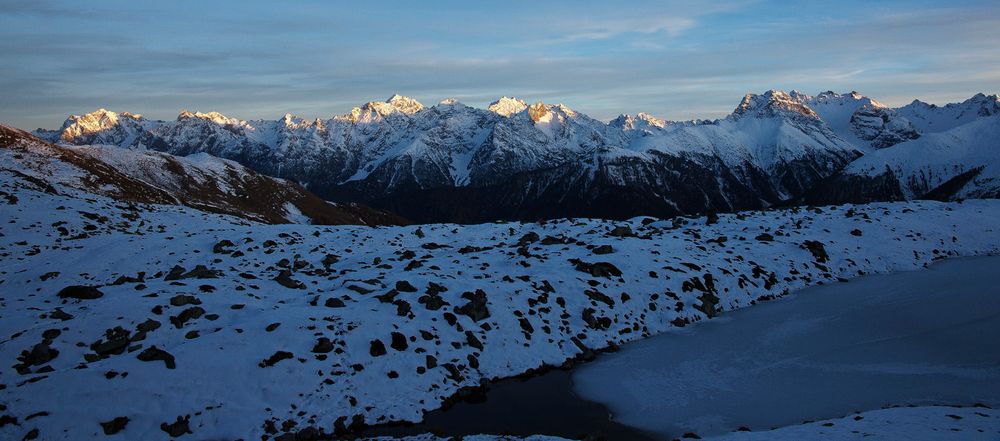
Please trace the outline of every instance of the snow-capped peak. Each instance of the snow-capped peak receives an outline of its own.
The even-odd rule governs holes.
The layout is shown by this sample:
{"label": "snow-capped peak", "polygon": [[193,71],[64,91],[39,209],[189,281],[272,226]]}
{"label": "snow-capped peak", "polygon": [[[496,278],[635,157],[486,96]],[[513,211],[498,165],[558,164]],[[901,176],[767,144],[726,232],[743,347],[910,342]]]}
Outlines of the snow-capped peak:
{"label": "snow-capped peak", "polygon": [[82,115],[72,115],[63,123],[63,129],[75,126],[85,130],[99,130],[108,128],[118,124],[120,118],[141,119],[141,115],[134,115],[127,112],[118,113],[102,108],[100,108],[92,112]]}
{"label": "snow-capped peak", "polygon": [[383,102],[379,101],[372,101],[367,103],[361,107],[355,107],[352,111],[350,117],[352,121],[358,121],[365,118],[363,114],[375,114],[380,117],[384,117],[395,113],[399,113],[405,115],[412,115],[424,109],[423,105],[417,101],[411,98],[395,94],[387,100]]}
{"label": "snow-capped peak", "polygon": [[237,124],[239,120],[232,118],[230,118],[218,112],[213,111],[204,113],[202,112],[195,112],[193,113],[187,110],[182,110],[178,116],[176,121],[181,121],[191,119],[200,119],[209,121],[220,125]]}
{"label": "snow-capped peak", "polygon": [[655,128],[662,129],[666,127],[667,122],[647,114],[641,112],[636,115],[622,114],[608,124],[613,127],[618,127],[627,130],[639,130]]}
{"label": "snow-capped peak", "polygon": [[538,100],[537,102],[528,107],[528,113],[530,117],[534,122],[538,122],[544,119],[549,112],[548,108],[545,104]]}
{"label": "snow-capped peak", "polygon": [[777,90],[770,90],[762,94],[747,94],[733,112],[734,117],[739,118],[747,116],[762,117],[770,117],[785,114],[796,114],[818,119],[818,117],[814,111],[808,107],[798,98],[794,97],[783,91]]}
{"label": "snow-capped peak", "polygon": [[867,106],[877,108],[886,108],[889,107],[856,91],[844,94],[840,94],[832,91],[827,91],[819,94],[815,97],[809,97],[802,94],[802,102],[814,110],[816,110],[815,105],[849,105],[854,107],[863,106]]}
{"label": "snow-capped peak", "polygon": [[524,111],[528,106],[526,102],[520,99],[504,96],[489,105],[488,110],[502,116],[508,117],[511,115]]}
{"label": "snow-capped peak", "polygon": [[415,99],[395,94],[389,98],[386,102],[399,111],[408,115],[418,112],[425,107]]}
{"label": "snow-capped peak", "polygon": [[293,115],[290,113],[286,113],[280,120],[283,125],[288,128],[293,128],[291,129],[312,125],[316,125],[320,124],[321,120],[317,119],[314,121],[308,121],[300,117]]}
{"label": "snow-capped peak", "polygon": [[102,108],[97,110],[83,115],[71,115],[62,125],[60,138],[64,140],[69,140],[105,131],[112,130],[119,125],[122,120],[126,120],[139,121],[143,119],[140,114],[133,114],[126,112],[118,113]]}

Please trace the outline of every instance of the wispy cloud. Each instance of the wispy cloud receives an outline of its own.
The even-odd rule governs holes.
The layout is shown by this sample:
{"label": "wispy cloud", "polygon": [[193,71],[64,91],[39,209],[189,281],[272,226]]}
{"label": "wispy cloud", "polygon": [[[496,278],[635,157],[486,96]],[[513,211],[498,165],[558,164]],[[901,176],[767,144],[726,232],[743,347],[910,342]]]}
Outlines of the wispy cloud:
{"label": "wispy cloud", "polygon": [[[894,105],[913,98],[966,97],[978,91],[989,92],[1000,84],[1000,8],[986,1],[889,0],[881,3],[848,0],[841,6],[819,1],[794,2],[633,0],[627,4],[555,0],[543,3],[515,0],[499,5],[453,0],[433,3],[374,1],[348,9],[323,1],[304,1],[292,7],[274,2],[202,2],[140,3],[123,0],[104,0],[81,5],[67,1],[16,2],[0,0],[0,88],[0,121],[29,127],[58,125],[65,116],[103,106],[172,119],[180,108],[217,110],[248,118],[273,117],[288,112],[319,118],[346,112],[354,105],[400,92],[431,103],[452,95],[472,105],[484,105],[501,94],[565,103],[594,117],[609,119],[620,113],[642,111],[669,118],[719,117],[732,110],[742,93],[773,88],[798,89],[813,93],[828,89],[860,91]],[[855,11],[846,17],[838,7]]]}

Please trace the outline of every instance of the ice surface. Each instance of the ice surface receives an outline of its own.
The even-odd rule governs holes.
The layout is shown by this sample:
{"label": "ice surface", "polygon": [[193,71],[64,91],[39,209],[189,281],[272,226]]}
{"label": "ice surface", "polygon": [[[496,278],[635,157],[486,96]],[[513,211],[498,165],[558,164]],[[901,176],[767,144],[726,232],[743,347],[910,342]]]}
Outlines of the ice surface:
{"label": "ice surface", "polygon": [[1000,256],[943,262],[923,271],[868,277],[847,283],[808,288],[793,297],[728,314],[721,319],[632,343],[619,352],[582,367],[574,376],[577,392],[586,398],[607,404],[619,422],[673,436],[692,431],[701,435],[728,432],[742,426],[759,429],[797,424],[805,420],[832,418],[898,404],[1000,404],[1000,341],[992,337],[1000,334]]}

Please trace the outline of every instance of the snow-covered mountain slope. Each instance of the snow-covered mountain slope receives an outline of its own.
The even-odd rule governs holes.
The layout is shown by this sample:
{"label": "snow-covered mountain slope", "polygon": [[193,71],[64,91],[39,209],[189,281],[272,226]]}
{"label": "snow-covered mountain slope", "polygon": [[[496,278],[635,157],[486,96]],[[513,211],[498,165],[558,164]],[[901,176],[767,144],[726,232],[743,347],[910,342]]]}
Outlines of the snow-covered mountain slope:
{"label": "snow-covered mountain slope", "polygon": [[839,137],[866,152],[875,149],[888,147],[907,140],[918,138],[922,132],[909,121],[894,110],[877,101],[855,92],[840,94],[830,91],[824,92],[813,97],[794,91],[791,94],[795,99],[815,112]]}
{"label": "snow-covered mountain slope", "polygon": [[50,140],[70,144],[109,142],[127,148],[148,148],[180,155],[206,153],[236,161],[260,172],[300,182],[321,196],[369,203],[421,221],[476,221],[571,216],[627,217],[638,214],[668,215],[765,207],[797,194],[817,180],[827,177],[859,154],[853,147],[837,137],[817,116],[799,103],[797,110],[778,109],[793,100],[783,92],[771,91],[759,96],[751,94],[732,117],[711,123],[670,123],[646,115],[624,116],[608,125],[561,105],[529,104],[519,99],[502,97],[485,110],[469,107],[451,99],[427,108],[408,98],[396,96],[385,102],[372,102],[329,120],[307,121],[287,115],[278,121],[242,121],[214,113],[183,112],[175,121],[157,121],[102,110],[88,115],[71,117],[60,131],[35,133]]}
{"label": "snow-covered mountain slope", "polygon": [[997,94],[989,95],[980,93],[965,101],[939,106],[915,100],[910,104],[895,110],[901,115],[909,120],[923,132],[943,132],[974,121],[980,118],[1000,114],[1000,98]]}
{"label": "snow-covered mountain slope", "polygon": [[897,200],[921,198],[944,200],[968,198],[1000,198],[1000,116],[979,118],[944,132],[927,134],[920,138],[870,153],[852,163],[837,175],[813,189],[806,195],[805,200],[814,203],[861,202],[875,200]]}
{"label": "snow-covered mountain slope", "polygon": [[8,169],[0,173],[0,304],[0,358],[8,361],[0,366],[0,438],[19,439],[36,429],[39,439],[93,439],[117,432],[129,439],[167,439],[191,431],[197,439],[258,439],[283,433],[344,431],[362,425],[417,419],[467,387],[589,354],[591,350],[640,338],[818,283],[870,273],[918,268],[940,258],[1000,252],[999,201],[975,201],[961,203],[915,202],[744,213],[706,218],[554,221],[543,223],[444,224],[383,228],[268,225],[173,205],[133,206]]}
{"label": "snow-covered mountain slope", "polygon": [[128,149],[107,145],[83,146],[59,146],[48,143],[20,130],[0,125],[0,167],[6,172],[51,185],[58,184],[111,197],[124,202],[183,205],[210,212],[237,215],[248,219],[272,223],[359,224],[381,225],[406,223],[403,219],[389,213],[354,204],[334,204],[321,199],[293,183],[261,175],[237,163],[200,153],[182,157],[144,149]]}
{"label": "snow-covered mountain slope", "polygon": [[838,137],[813,111],[787,93],[772,90],[760,95],[747,94],[729,118],[707,124],[679,125],[659,136],[647,136],[634,141],[632,148],[641,151],[653,150],[680,156],[690,152],[716,158],[739,175],[752,168],[760,170],[770,181],[773,190],[783,199],[802,192],[819,180],[834,173],[860,154],[854,147]]}

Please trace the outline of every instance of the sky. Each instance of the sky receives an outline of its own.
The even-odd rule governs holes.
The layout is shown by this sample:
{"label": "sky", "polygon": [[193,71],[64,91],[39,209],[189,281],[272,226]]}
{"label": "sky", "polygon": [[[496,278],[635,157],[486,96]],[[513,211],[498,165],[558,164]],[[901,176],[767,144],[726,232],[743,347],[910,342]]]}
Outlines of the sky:
{"label": "sky", "polygon": [[57,128],[67,116],[101,108],[138,113],[157,119],[175,119],[180,110],[215,111],[245,119],[276,119],[288,112],[308,119],[348,113],[351,108],[398,93],[431,105],[450,97],[481,108],[503,95],[567,106],[606,121],[620,114],[644,112],[667,119],[719,118],[731,112],[744,94],[771,89],[850,92],[855,90],[891,105],[904,105],[915,99],[941,104],[1000,91],[1000,1],[865,0],[811,1],[718,0],[539,1],[239,1],[173,0],[169,2],[0,0],[0,122],[23,128]]}

